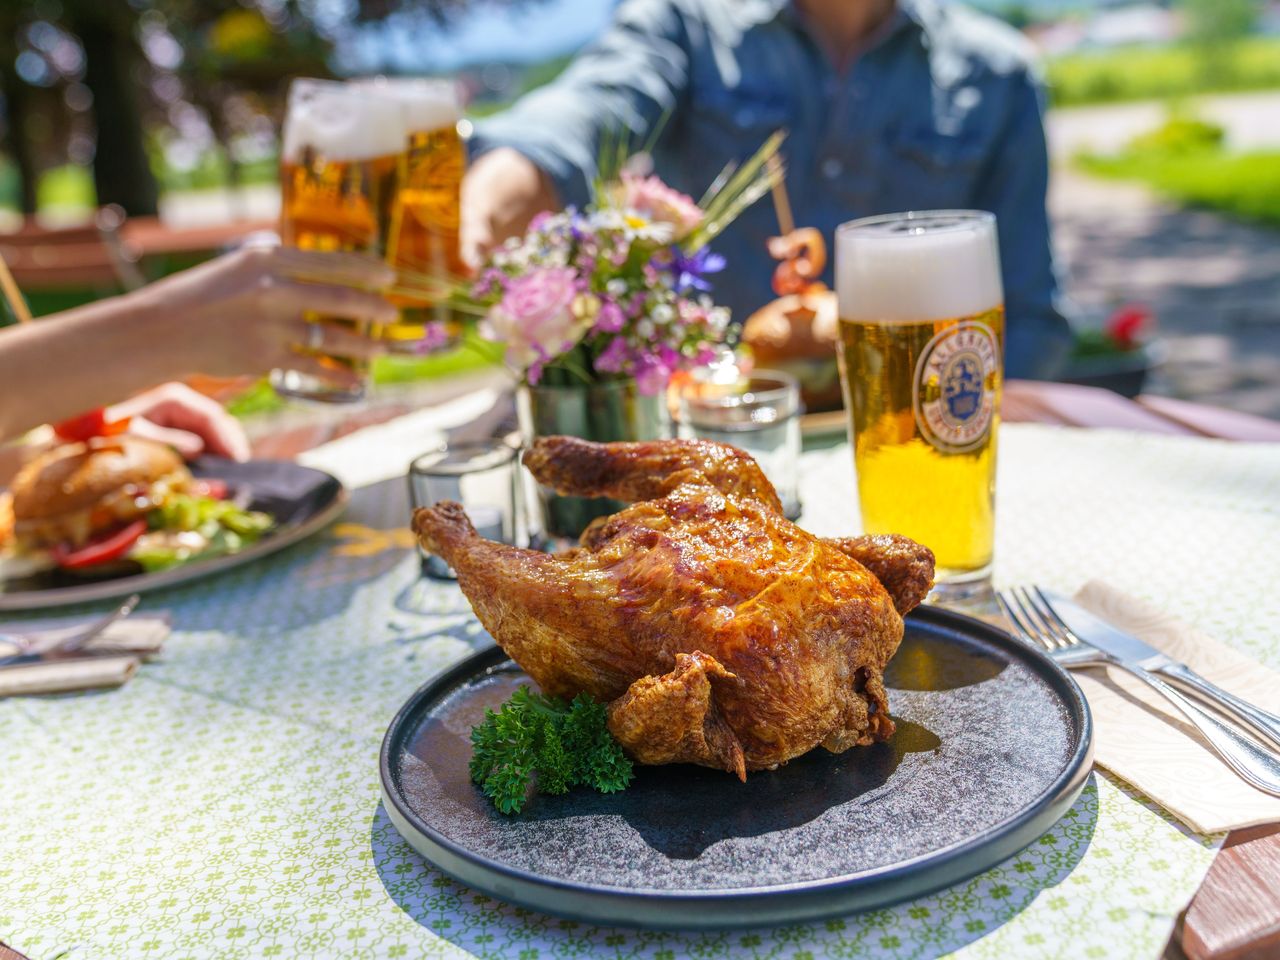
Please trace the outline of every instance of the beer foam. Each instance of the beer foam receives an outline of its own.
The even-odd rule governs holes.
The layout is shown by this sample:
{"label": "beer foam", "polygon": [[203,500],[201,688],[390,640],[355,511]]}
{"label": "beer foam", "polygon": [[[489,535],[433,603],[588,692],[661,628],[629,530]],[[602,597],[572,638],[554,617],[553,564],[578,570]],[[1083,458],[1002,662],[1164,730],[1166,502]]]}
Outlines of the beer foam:
{"label": "beer foam", "polygon": [[937,214],[896,215],[845,224],[837,229],[835,271],[840,316],[845,319],[897,323],[944,320],[981,313],[1000,305],[1003,298],[994,220],[944,212]]}
{"label": "beer foam", "polygon": [[286,162],[299,163],[307,148],[313,148],[330,161],[361,161],[400,153],[405,147],[405,112],[401,103],[389,98],[365,96],[336,84],[309,83],[291,92],[283,136],[282,155]]}
{"label": "beer foam", "polygon": [[461,117],[461,105],[457,86],[452,80],[421,78],[382,78],[360,79],[353,82],[357,89],[370,89],[400,102],[404,108],[408,134],[425,132],[454,126]]}

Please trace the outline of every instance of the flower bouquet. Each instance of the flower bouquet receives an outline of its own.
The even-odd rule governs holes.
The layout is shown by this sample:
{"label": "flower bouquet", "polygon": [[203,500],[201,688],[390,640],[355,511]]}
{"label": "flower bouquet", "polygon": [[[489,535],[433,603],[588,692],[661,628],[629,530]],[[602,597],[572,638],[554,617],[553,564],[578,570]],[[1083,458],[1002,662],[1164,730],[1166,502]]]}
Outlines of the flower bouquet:
{"label": "flower bouquet", "polygon": [[[598,177],[587,207],[537,215],[524,233],[493,250],[469,283],[454,285],[447,301],[457,312],[479,317],[479,335],[502,352],[504,362],[520,380],[519,407],[526,440],[555,432],[601,441],[652,439],[670,434],[664,392],[672,375],[711,363],[729,328],[729,312],[711,299],[711,278],[727,266],[707,245],[744,210],[767,192],[783,174],[777,153],[783,136],[775,133],[742,166],[725,169],[697,203],[644,169],[645,155],[615,150],[614,174]],[[562,497],[543,490],[543,524],[552,539],[574,538],[590,520],[620,508],[612,501]]]}
{"label": "flower bouquet", "polygon": [[586,208],[537,215],[523,236],[512,238],[490,254],[471,286],[456,291],[450,303],[461,311],[481,316],[480,335],[504,346],[504,361],[526,384],[568,387],[631,379],[645,397],[662,393],[673,373],[709,363],[728,330],[729,312],[712,301],[710,277],[726,268],[725,260],[706,245],[772,185],[781,172],[774,159],[782,138],[775,134],[741,168],[725,171],[699,203],[639,170],[634,158],[614,177],[596,182],[593,200]]}

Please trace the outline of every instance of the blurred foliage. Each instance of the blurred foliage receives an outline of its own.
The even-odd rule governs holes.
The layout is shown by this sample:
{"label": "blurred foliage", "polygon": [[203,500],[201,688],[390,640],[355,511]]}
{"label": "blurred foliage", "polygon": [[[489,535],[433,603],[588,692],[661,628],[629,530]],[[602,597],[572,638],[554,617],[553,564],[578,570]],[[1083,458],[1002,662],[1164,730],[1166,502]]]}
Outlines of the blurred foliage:
{"label": "blurred foliage", "polygon": [[1206,78],[1204,49],[1188,43],[1163,47],[1130,47],[1073,54],[1055,59],[1047,65],[1051,100],[1056,107],[1142,99],[1153,99],[1210,92],[1280,87],[1280,37],[1249,37],[1230,42],[1225,49],[1224,68]]}
{"label": "blurred foliage", "polygon": [[1076,163],[1087,172],[1107,177],[1139,180],[1168,196],[1183,203],[1211,208],[1240,218],[1280,227],[1280,151],[1232,153],[1224,149],[1222,128],[1177,111],[1161,127],[1133,139],[1123,152],[1115,155],[1082,155]]}
{"label": "blurred foliage", "polygon": [[[299,75],[328,76],[336,46],[370,23],[392,18],[407,30],[420,20],[447,25],[468,7],[463,0],[163,0],[0,0],[0,152],[12,162],[0,177],[0,201],[30,212],[38,206],[37,185],[46,171],[72,160],[91,170],[98,203],[119,202],[132,214],[155,213],[157,187],[183,189],[258,180],[269,157],[288,79]],[[520,7],[539,0],[488,0],[489,7]]]}
{"label": "blurred foliage", "polygon": [[[501,356],[494,351],[492,344],[481,339],[475,331],[468,331],[457,348],[423,357],[380,356],[374,360],[372,379],[375,385],[386,385],[444,378],[497,365]],[[230,401],[226,408],[235,416],[242,418],[277,412],[287,405],[264,379]]]}
{"label": "blurred foliage", "polygon": [[1234,44],[1251,32],[1258,18],[1258,0],[1182,0],[1183,13],[1186,19],[1188,40],[1199,56],[1199,69],[1203,81],[1210,86],[1231,78],[1234,68],[1232,53]]}
{"label": "blurred foliage", "polygon": [[1128,152],[1180,154],[1221,148],[1226,132],[1222,126],[1188,114],[1184,109],[1175,109],[1160,127],[1134,137],[1128,145]]}

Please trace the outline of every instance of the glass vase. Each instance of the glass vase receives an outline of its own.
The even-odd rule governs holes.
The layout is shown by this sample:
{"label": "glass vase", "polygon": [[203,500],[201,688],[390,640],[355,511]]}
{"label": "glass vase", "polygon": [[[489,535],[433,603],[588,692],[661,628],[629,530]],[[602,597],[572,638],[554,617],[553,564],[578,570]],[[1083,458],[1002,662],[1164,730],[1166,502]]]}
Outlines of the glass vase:
{"label": "glass vase", "polygon": [[[566,435],[598,442],[652,440],[672,437],[672,426],[664,393],[648,396],[641,394],[633,378],[578,385],[521,385],[517,391],[517,408],[523,441],[526,445],[543,436]],[[626,504],[610,498],[592,498],[559,495],[549,488],[536,484],[536,495],[525,499],[535,507],[529,519],[531,544],[540,549],[556,551],[576,546],[578,537],[594,519],[617,512]]]}

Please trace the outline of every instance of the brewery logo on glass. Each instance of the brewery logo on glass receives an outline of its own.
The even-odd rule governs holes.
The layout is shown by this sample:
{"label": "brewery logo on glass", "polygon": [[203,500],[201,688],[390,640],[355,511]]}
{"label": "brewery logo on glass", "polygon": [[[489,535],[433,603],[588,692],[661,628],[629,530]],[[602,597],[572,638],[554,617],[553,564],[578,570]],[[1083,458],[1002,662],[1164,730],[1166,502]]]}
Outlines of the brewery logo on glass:
{"label": "brewery logo on glass", "polygon": [[998,369],[999,349],[993,332],[985,323],[965,321],[942,330],[930,340],[918,360],[913,388],[915,418],[920,431],[933,447],[946,452],[963,452],[977,447],[986,439],[993,419],[995,399],[987,384]]}

